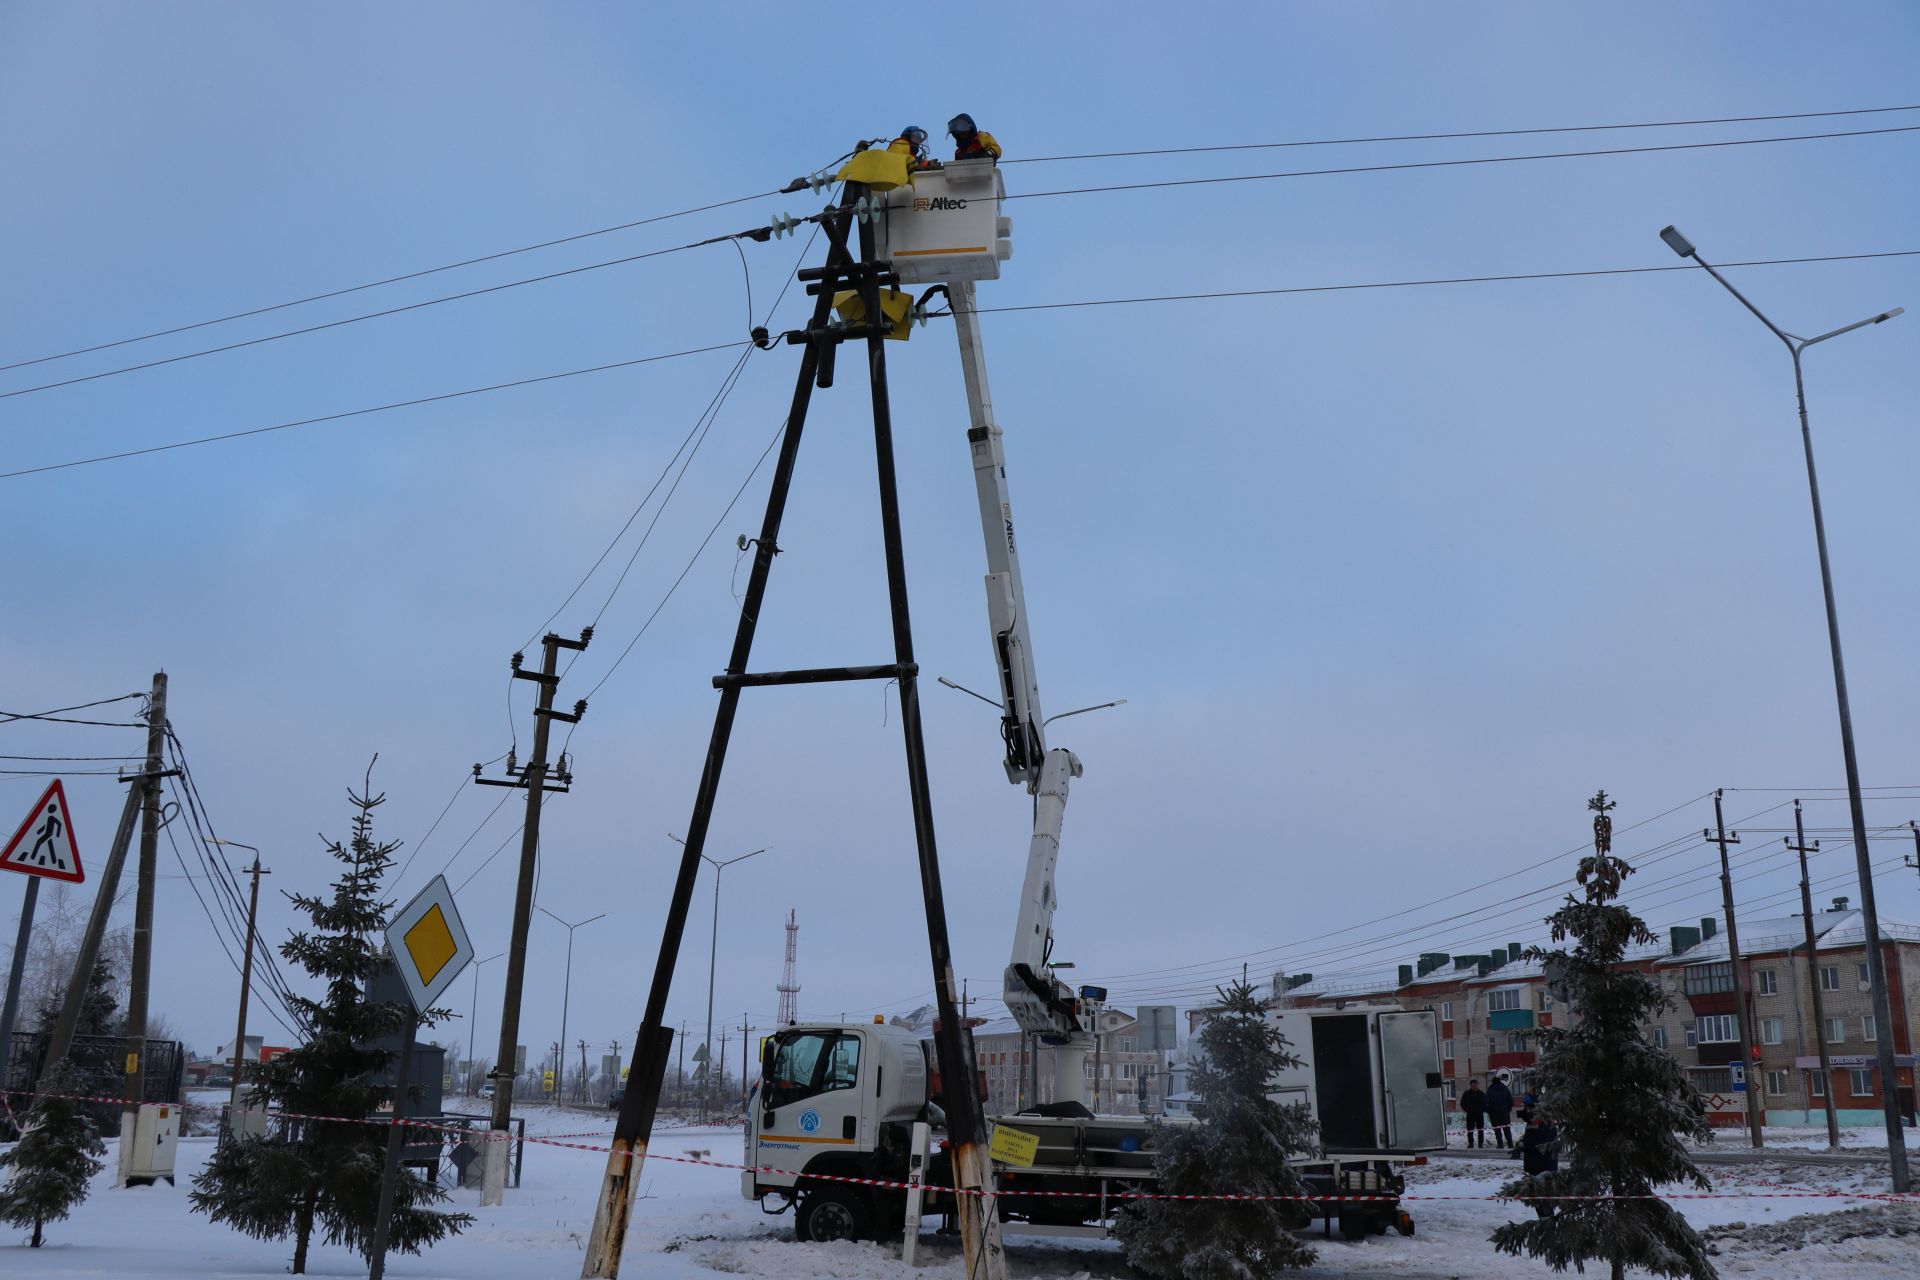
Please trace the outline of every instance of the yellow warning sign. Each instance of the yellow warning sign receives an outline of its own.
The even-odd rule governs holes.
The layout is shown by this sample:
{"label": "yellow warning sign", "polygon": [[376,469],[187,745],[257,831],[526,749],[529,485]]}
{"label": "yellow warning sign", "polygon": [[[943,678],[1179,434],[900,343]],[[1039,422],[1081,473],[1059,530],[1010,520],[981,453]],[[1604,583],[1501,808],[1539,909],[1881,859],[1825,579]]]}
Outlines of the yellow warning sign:
{"label": "yellow warning sign", "polygon": [[1002,1125],[996,1125],[992,1133],[989,1145],[989,1155],[992,1160],[1004,1164],[1025,1168],[1033,1166],[1040,1140],[1037,1135]]}
{"label": "yellow warning sign", "polygon": [[435,977],[456,954],[457,946],[440,905],[435,902],[420,919],[404,935],[403,942],[424,984],[431,985]]}

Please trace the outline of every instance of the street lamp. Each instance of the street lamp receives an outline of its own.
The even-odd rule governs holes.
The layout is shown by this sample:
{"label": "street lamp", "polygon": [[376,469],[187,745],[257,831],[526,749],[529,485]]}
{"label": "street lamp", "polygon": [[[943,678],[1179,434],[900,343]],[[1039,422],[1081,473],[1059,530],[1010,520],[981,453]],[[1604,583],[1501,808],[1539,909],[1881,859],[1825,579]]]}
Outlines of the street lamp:
{"label": "street lamp", "polygon": [[1911,1185],[1897,1096],[1891,1011],[1882,955],[1851,715],[1804,388],[1801,354],[1812,345],[1901,315],[1904,309],[1898,307],[1811,338],[1801,338],[1781,329],[1698,254],[1694,245],[1671,224],[1660,232],[1661,239],[1679,256],[1695,261],[1782,341],[1792,359],[1813,519],[1822,582],[1863,915],[1876,1027],[1890,1028],[1878,1037],[1876,1046],[1894,1192],[1906,1193]]}
{"label": "street lamp", "polygon": [[571,924],[545,908],[535,905],[537,909],[565,927],[568,933],[565,975],[563,983],[563,1006],[559,1047],[556,1053],[556,1069],[554,1101],[560,1103],[564,1091],[564,1063],[566,1040],[566,1026],[570,993],[571,951],[574,931],[605,917],[605,913]]}
{"label": "street lamp", "polygon": [[259,877],[268,872],[260,866],[260,851],[253,846],[216,837],[211,839],[212,844],[246,849],[254,854],[252,866],[247,871],[252,876],[236,1034],[233,1044],[233,1067],[229,1104],[229,1130],[234,1132],[239,1119],[242,1066],[245,1049],[245,1034],[256,929]]}
{"label": "street lamp", "polygon": [[[709,987],[707,1006],[707,1023],[703,1048],[706,1058],[702,1094],[702,1122],[707,1121],[709,1101],[713,1088],[712,1028],[715,972],[717,957],[717,934],[721,873],[729,866],[768,851],[769,846],[726,860],[716,860],[701,852],[701,859],[715,868],[713,919],[710,946]],[[685,841],[669,832],[669,838],[685,846]]]}
{"label": "street lamp", "polygon": [[471,1086],[473,1056],[475,1051],[474,1038],[475,1026],[477,1018],[477,995],[479,970],[485,964],[502,957],[505,953],[501,952],[477,961],[472,965],[474,976],[472,1000],[470,1006],[469,1029],[469,1052],[467,1060],[467,1067],[464,1077],[467,1087]]}

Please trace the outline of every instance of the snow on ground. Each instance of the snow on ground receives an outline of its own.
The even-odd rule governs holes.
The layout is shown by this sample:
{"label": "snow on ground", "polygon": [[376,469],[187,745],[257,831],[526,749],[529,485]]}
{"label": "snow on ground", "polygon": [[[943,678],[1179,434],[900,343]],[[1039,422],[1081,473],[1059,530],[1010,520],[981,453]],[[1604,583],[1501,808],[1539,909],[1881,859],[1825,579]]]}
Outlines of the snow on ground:
{"label": "snow on ground", "polygon": [[[803,1245],[791,1240],[791,1216],[768,1216],[740,1197],[738,1172],[652,1159],[646,1168],[627,1251],[627,1274],[672,1280],[747,1275],[782,1280],[843,1276],[856,1280],[965,1280],[957,1241],[928,1232],[916,1268],[903,1266],[898,1243]],[[1718,1189],[1753,1193],[1749,1198],[1678,1201],[1695,1225],[1712,1231],[1723,1275],[1775,1280],[1905,1280],[1915,1274],[1916,1236],[1891,1231],[1920,1232],[1920,1205],[1784,1197],[1781,1186],[1828,1191],[1882,1190],[1869,1169],[1756,1166],[1711,1170]],[[28,1250],[23,1232],[0,1235],[0,1275],[27,1278],[124,1277],[128,1280],[261,1280],[286,1274],[291,1242],[252,1240],[189,1212],[185,1196],[191,1178],[212,1151],[212,1139],[191,1137],[179,1145],[179,1186],[111,1191],[105,1174],[71,1220],[49,1227],[47,1247]],[[480,1217],[465,1234],[418,1257],[395,1255],[387,1270],[397,1280],[568,1280],[577,1275],[604,1164],[602,1153],[533,1143],[526,1149],[525,1184],[500,1209],[480,1210],[475,1190],[455,1191],[453,1204]],[[1486,1239],[1493,1227],[1529,1214],[1524,1207],[1483,1200],[1515,1172],[1506,1163],[1447,1161],[1414,1171],[1409,1195],[1442,1198],[1411,1201],[1418,1233],[1405,1239],[1391,1233],[1354,1243],[1314,1236],[1321,1258],[1302,1280],[1392,1276],[1396,1280],[1504,1280],[1551,1275],[1541,1263],[1494,1254]],[[1101,1242],[1009,1239],[1010,1273],[1053,1280],[1117,1280],[1130,1274],[1115,1247]],[[655,1154],[740,1160],[738,1128],[667,1128],[655,1136]],[[528,1132],[602,1146],[613,1124],[605,1112],[527,1108]],[[315,1243],[309,1269],[314,1276],[365,1276],[365,1265],[347,1250]]]}

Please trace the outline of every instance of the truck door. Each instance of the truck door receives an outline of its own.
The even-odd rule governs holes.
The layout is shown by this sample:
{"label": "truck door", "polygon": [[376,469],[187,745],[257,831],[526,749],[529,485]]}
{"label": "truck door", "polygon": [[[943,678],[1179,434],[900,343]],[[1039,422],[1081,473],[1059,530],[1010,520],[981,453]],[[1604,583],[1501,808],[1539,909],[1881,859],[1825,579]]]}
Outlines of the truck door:
{"label": "truck door", "polygon": [[835,1148],[856,1148],[860,1136],[862,1036],[851,1030],[825,1028],[781,1033],[770,1047],[771,1059],[759,1101],[759,1163],[799,1173],[819,1150]]}
{"label": "truck door", "polygon": [[1397,1152],[1443,1149],[1445,1120],[1434,1013],[1428,1011],[1379,1014],[1379,1041],[1382,1085],[1385,1095],[1389,1147]]}

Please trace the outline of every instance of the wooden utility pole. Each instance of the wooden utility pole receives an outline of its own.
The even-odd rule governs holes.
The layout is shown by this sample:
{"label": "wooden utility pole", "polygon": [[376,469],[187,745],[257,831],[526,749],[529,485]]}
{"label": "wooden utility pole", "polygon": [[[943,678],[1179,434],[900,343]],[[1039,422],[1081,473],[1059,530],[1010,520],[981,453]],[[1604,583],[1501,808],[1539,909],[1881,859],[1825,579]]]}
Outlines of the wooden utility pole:
{"label": "wooden utility pole", "polygon": [[144,1099],[144,1085],[154,902],[157,867],[157,841],[160,824],[160,789],[166,733],[167,677],[164,672],[154,674],[147,716],[147,755],[143,773],[136,899],[127,1018],[118,1176],[118,1186],[127,1186],[134,1149],[133,1132],[139,1106]]}
{"label": "wooden utility pole", "polygon": [[254,850],[254,860],[247,873],[251,876],[246,936],[236,1033],[234,1040],[234,1064],[229,1106],[229,1129],[238,1123],[241,1107],[242,1069],[245,1050],[247,1016],[256,932],[259,884],[261,875],[271,873],[260,865],[259,850]]}
{"label": "wooden utility pole", "polygon": [[1830,1149],[1839,1150],[1841,1143],[1833,1094],[1833,1085],[1820,980],[1816,935],[1814,929],[1807,855],[1820,849],[1817,839],[1810,845],[1805,841],[1800,800],[1795,799],[1796,835],[1787,845],[1797,853],[1801,875],[1800,886],[1814,1021],[1826,1120]]}
{"label": "wooden utility pole", "polygon": [[[118,827],[95,891],[95,898],[36,1088],[43,1087],[47,1074],[67,1056],[87,994],[132,837],[141,801],[141,788],[136,785],[129,788]],[[143,775],[132,775],[123,781],[137,784]]]}
{"label": "wooden utility pole", "polygon": [[[513,1074],[506,1064],[513,1062],[517,1041],[543,797],[548,790],[567,792],[571,778],[562,768],[559,786],[547,785],[550,726],[553,721],[577,723],[586,710],[585,700],[576,702],[572,715],[552,709],[558,681],[558,650],[584,651],[591,639],[592,627],[587,627],[576,642],[550,632],[543,637],[542,669],[537,673],[523,670],[524,655],[516,652],[511,659],[512,677],[537,682],[533,753],[523,771],[515,769],[510,752],[506,779],[482,778],[480,765],[474,765],[475,781],[482,785],[525,787],[527,798],[500,1030],[500,1048],[490,1077],[495,1084],[491,1125],[493,1140],[487,1143],[481,1201],[485,1207],[502,1204],[512,1145],[508,1138],[511,1120]],[[564,1067],[556,1053],[556,1070]]]}
{"label": "wooden utility pole", "polygon": [[1722,812],[1722,791],[1716,788],[1714,797],[1717,833],[1703,829],[1703,838],[1718,845],[1721,868],[1721,883],[1733,989],[1735,1026],[1738,1055],[1742,1073],[1746,1075],[1745,1103],[1751,1145],[1757,1149],[1764,1146],[1761,1119],[1751,1072],[1750,1039],[1751,1021],[1747,1004],[1745,979],[1742,971],[1727,846],[1741,841],[1737,833],[1729,835],[1725,828]]}
{"label": "wooden utility pole", "polygon": [[740,1086],[741,1090],[741,1110],[743,1117],[748,1113],[749,1093],[748,1085],[750,1028],[748,1015],[743,1011],[742,1040],[742,1070]]}

